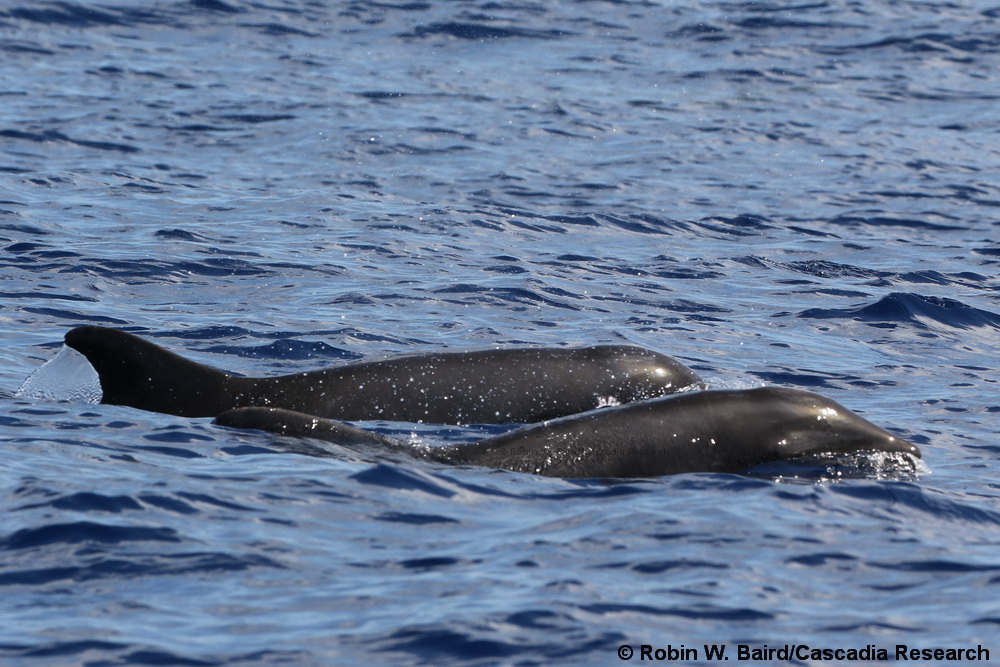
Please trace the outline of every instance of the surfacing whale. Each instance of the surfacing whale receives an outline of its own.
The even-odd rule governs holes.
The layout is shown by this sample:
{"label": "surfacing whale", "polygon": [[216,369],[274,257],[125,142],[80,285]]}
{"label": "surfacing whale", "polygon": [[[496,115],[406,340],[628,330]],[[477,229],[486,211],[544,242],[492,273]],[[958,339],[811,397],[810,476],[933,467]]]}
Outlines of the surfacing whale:
{"label": "surfacing whale", "polygon": [[580,348],[520,348],[431,353],[346,364],[332,368],[277,377],[257,378],[241,377],[191,361],[130,333],[89,325],[71,330],[65,337],[65,344],[84,355],[99,375],[103,402],[188,417],[214,417],[237,407],[258,406],[278,407],[319,417],[351,421],[380,420],[443,423],[530,423],[587,411],[602,405],[615,405],[667,395],[701,382],[693,371],[670,357],[633,345],[604,345]]}
{"label": "surfacing whale", "polygon": [[875,425],[827,397],[797,389],[766,387],[747,390],[715,390],[691,392],[599,409],[513,430],[507,433],[468,444],[441,446],[416,446],[343,423],[284,409],[261,407],[239,408],[219,415],[214,423],[237,428],[262,430],[285,436],[314,438],[350,447],[372,447],[447,464],[480,466],[555,477],[576,478],[642,478],[690,472],[741,472],[760,464],[815,455],[831,455],[870,451],[922,456],[917,446]]}

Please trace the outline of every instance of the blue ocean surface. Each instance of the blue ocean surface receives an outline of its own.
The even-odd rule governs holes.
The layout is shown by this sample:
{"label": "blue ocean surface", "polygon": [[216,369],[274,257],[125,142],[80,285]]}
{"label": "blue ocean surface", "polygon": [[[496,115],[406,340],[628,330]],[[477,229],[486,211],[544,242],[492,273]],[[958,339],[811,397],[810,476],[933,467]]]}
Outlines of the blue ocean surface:
{"label": "blue ocean surface", "polygon": [[[684,664],[718,664],[717,646],[733,664],[848,664],[844,650],[984,649],[995,662],[1000,651],[1000,3],[956,0],[872,2],[611,1],[11,0],[0,7],[0,435],[0,665],[611,665],[643,662],[643,649]],[[126,329],[202,363],[248,375],[282,374],[400,353],[497,346],[632,343],[677,357],[717,387],[789,386],[822,393],[920,446],[924,460],[912,471],[793,462],[735,474],[690,474],[635,480],[567,480],[470,467],[450,467],[334,447],[316,457],[275,436],[122,407],[14,396],[24,379],[60,349],[64,332],[83,323]],[[431,444],[472,440],[499,427],[371,422],[362,426]]]}

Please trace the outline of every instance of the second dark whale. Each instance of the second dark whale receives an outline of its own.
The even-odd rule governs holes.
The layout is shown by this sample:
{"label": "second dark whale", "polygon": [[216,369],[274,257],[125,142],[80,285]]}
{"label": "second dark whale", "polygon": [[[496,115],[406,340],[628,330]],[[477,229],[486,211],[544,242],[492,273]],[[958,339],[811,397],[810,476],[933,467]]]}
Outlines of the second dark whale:
{"label": "second dark whale", "polygon": [[922,456],[917,446],[878,427],[833,400],[808,391],[776,387],[750,389],[696,391],[595,410],[513,430],[507,433],[469,444],[442,446],[416,446],[339,422],[281,409],[256,407],[236,409],[217,416],[216,424],[240,428],[262,430],[286,436],[314,438],[350,447],[370,447],[453,465],[473,465],[555,477],[578,478],[642,478],[690,472],[741,472],[760,464],[815,455],[832,455],[871,451]]}

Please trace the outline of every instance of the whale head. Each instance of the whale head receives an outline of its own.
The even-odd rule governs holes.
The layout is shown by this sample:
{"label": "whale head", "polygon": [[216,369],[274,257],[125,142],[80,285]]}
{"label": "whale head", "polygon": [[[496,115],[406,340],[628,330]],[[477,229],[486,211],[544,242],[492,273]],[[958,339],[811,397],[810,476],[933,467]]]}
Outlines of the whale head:
{"label": "whale head", "polygon": [[922,454],[916,445],[868,421],[852,411],[829,398],[803,390],[775,387],[765,387],[745,392],[754,403],[751,420],[755,426],[748,429],[767,441],[762,443],[783,459],[822,454],[848,454],[861,451],[870,451],[907,454],[919,458]]}

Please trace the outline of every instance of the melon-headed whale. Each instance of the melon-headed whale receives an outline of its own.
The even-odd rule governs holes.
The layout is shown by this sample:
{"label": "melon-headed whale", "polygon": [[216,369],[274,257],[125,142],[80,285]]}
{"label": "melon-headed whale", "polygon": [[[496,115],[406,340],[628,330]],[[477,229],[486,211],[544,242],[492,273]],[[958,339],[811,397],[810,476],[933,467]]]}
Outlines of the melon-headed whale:
{"label": "melon-headed whale", "polygon": [[690,392],[594,410],[518,429],[469,444],[441,446],[416,446],[336,421],[278,408],[254,407],[236,409],[217,416],[215,422],[223,426],[262,430],[286,436],[315,438],[350,447],[363,446],[384,449],[447,464],[480,466],[548,476],[572,478],[642,478],[690,472],[741,472],[760,464],[809,456],[874,451],[922,456],[917,446],[877,426],[830,399],[807,391],[774,386],[744,390],[714,390]]}
{"label": "melon-headed whale", "polygon": [[606,345],[578,348],[521,348],[439,352],[352,363],[316,371],[266,378],[243,377],[217,370],[182,357],[137,336],[110,328],[87,326],[68,331],[64,343],[86,357],[99,375],[103,402],[188,417],[214,417],[234,408],[252,406],[278,407],[319,417],[351,421],[380,420],[443,423],[529,423],[587,411],[602,405],[616,405],[670,394],[701,381],[693,371],[670,357],[634,345]]}

